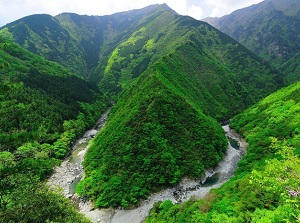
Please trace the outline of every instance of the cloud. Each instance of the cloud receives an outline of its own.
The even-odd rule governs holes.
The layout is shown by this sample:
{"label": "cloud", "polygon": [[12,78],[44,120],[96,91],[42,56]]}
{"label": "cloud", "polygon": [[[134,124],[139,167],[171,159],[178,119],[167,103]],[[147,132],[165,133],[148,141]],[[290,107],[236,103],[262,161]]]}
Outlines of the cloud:
{"label": "cloud", "polygon": [[204,3],[208,6],[212,8],[212,11],[210,15],[212,17],[220,17],[224,15],[229,14],[234,11],[238,9],[243,8],[249,6],[253,4],[256,4],[263,1],[263,0],[220,0],[204,0]]}
{"label": "cloud", "polygon": [[7,0],[9,1],[0,0],[0,26],[28,15],[46,13],[54,16],[64,12],[73,12],[78,14],[91,15],[106,15],[122,11],[129,11],[127,10],[142,8],[149,5],[166,3],[173,9],[180,14],[185,15],[189,15],[197,19],[201,19],[203,16],[207,16],[208,11],[212,16],[219,16],[227,14],[236,9],[240,8],[263,1],[261,0],[187,0],[110,0]]}
{"label": "cloud", "polygon": [[203,9],[199,6],[191,5],[187,10],[187,14],[192,17],[199,20],[202,18],[203,14]]}

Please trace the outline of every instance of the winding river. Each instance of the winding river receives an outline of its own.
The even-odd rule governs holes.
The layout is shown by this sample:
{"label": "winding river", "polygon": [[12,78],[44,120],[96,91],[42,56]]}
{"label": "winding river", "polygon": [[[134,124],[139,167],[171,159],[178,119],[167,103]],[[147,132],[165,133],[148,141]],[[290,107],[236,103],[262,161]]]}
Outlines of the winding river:
{"label": "winding river", "polygon": [[206,170],[204,178],[200,180],[184,179],[175,187],[169,188],[157,193],[152,194],[148,199],[142,202],[140,206],[135,209],[131,210],[115,209],[111,208],[107,209],[95,209],[91,203],[84,197],[78,197],[75,191],[76,184],[79,182],[83,175],[83,168],[81,164],[84,158],[84,156],[89,146],[89,142],[105,125],[110,108],[102,114],[102,115],[95,126],[74,143],[70,156],[65,159],[60,166],[56,167],[53,174],[49,179],[47,183],[51,188],[61,187],[63,191],[63,196],[70,198],[73,202],[77,204],[79,212],[83,213],[94,222],[109,223],[139,223],[144,220],[155,202],[169,199],[174,203],[178,203],[183,202],[191,198],[199,198],[203,197],[208,193],[210,189],[219,187],[227,181],[233,174],[238,162],[246,151],[247,144],[245,140],[240,137],[234,130],[230,129],[228,125],[223,126],[228,140],[228,149],[223,160],[214,169]]}

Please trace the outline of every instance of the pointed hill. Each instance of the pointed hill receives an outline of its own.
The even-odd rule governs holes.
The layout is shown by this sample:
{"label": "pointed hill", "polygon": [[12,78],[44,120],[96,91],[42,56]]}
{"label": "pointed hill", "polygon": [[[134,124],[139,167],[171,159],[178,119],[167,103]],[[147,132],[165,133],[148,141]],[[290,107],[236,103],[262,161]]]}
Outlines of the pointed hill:
{"label": "pointed hill", "polygon": [[300,75],[299,71],[287,66],[285,63],[290,64],[294,64],[296,55],[300,49],[300,43],[299,39],[300,33],[300,2],[297,0],[266,0],[262,2],[243,9],[238,10],[228,15],[218,18],[207,18],[206,21],[243,44],[260,56],[282,70],[286,75],[287,80],[290,84],[300,79]]}
{"label": "pointed hill", "polygon": [[[62,60],[54,59],[72,70],[84,70],[85,76],[90,82],[98,84],[101,90],[111,97],[117,99],[106,126],[96,137],[88,151],[84,163],[86,175],[76,190],[81,194],[86,195],[99,207],[118,206],[128,207],[137,204],[140,199],[145,198],[152,192],[161,188],[178,183],[184,176],[193,177],[201,177],[205,168],[216,166],[223,156],[227,146],[223,130],[217,121],[225,120],[240,112],[252,104],[281,87],[285,84],[281,73],[236,41],[208,24],[186,16],[180,16],[165,5],[157,5],[142,9],[100,17],[94,16],[83,16],[67,13],[54,17],[45,16],[56,28],[52,31],[51,27],[42,23],[37,26],[35,22],[25,23],[24,18],[1,29],[2,34],[16,40],[20,30],[27,35],[22,36],[24,43],[42,43],[35,46],[35,53],[42,55],[41,47],[54,48]],[[39,32],[31,26],[40,27]],[[54,37],[55,29],[60,30]],[[38,41],[33,41],[32,36],[36,37]],[[19,32],[13,32],[14,28]]]}
{"label": "pointed hill", "polygon": [[298,195],[299,187],[300,157],[300,127],[299,123],[300,117],[300,82],[297,82],[287,87],[283,88],[260,101],[232,119],[230,125],[240,132],[250,145],[247,148],[247,152],[238,164],[238,168],[233,178],[219,188],[211,191],[208,195],[199,200],[192,200],[179,204],[172,204],[169,200],[155,204],[149,214],[145,222],[178,222],[178,219],[183,219],[182,222],[274,222],[286,221],[297,222],[299,211],[299,205],[300,199]]}
{"label": "pointed hill", "polygon": [[[78,186],[77,191],[82,195],[86,195],[99,207],[117,206],[121,205],[126,208],[138,203],[140,199],[146,198],[152,192],[167,186],[176,185],[184,176],[191,177],[201,177],[204,169],[215,166],[224,155],[227,145],[224,133],[220,126],[211,116],[220,120],[229,117],[275,89],[283,85],[281,74],[267,65],[258,57],[237,42],[206,23],[197,21],[189,17],[171,15],[175,16],[166,32],[161,35],[161,41],[172,38],[171,45],[165,45],[165,49],[170,46],[169,51],[160,52],[160,41],[153,41],[152,47],[161,57],[149,64],[147,69],[134,80],[127,84],[112,111],[106,126],[95,139],[88,151],[84,162],[85,178]],[[118,59],[124,61],[128,58],[129,53],[121,54],[122,50],[131,50],[134,44],[127,42],[119,45],[116,51],[117,56],[113,54],[112,64],[118,63]],[[145,37],[150,22],[139,29],[139,35],[135,34],[131,38]],[[122,69],[128,68],[133,60],[128,60],[128,65]],[[140,56],[147,54],[141,51]]]}

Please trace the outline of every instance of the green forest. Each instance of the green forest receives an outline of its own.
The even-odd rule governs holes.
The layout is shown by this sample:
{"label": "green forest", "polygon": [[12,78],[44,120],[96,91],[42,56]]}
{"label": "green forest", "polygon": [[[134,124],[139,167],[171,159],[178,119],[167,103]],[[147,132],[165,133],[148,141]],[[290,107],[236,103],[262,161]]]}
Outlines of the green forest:
{"label": "green forest", "polygon": [[0,79],[0,115],[0,183],[1,187],[0,194],[0,222],[49,222],[90,222],[76,212],[71,203],[59,194],[49,190],[43,182],[50,173],[55,165],[59,165],[61,160],[68,152],[73,141],[84,132],[84,130],[94,125],[96,120],[109,104],[109,100],[104,95],[100,93],[97,87],[92,85],[55,63],[47,61],[25,50],[16,44],[1,37],[1,45],[0,56],[1,60]]}
{"label": "green forest", "polygon": [[241,133],[249,144],[247,152],[239,163],[234,177],[232,178],[219,189],[214,189],[202,199],[198,200],[192,199],[185,203],[173,205],[169,200],[155,204],[152,209],[145,223],[156,222],[212,222],[216,223],[227,222],[299,222],[300,214],[299,178],[300,170],[300,99],[300,83],[298,82],[271,95],[233,118],[230,125]]}
{"label": "green forest", "polygon": [[78,194],[87,195],[100,207],[117,206],[121,205],[126,208],[130,204],[135,204],[142,198],[147,198],[151,192],[178,183],[183,176],[198,177],[202,175],[205,168],[215,166],[222,158],[227,146],[227,142],[222,129],[216,121],[200,112],[187,103],[182,96],[172,94],[159,80],[160,73],[154,74],[150,73],[140,78],[138,83],[122,96],[116,105],[105,128],[92,144],[84,160],[86,178],[77,187]]}
{"label": "green forest", "polygon": [[[95,125],[102,113],[112,105],[106,124],[90,142],[83,162],[84,176],[77,186],[76,193],[85,199],[91,200],[96,208],[134,209],[153,193],[178,184],[184,178],[198,179],[204,176],[205,169],[216,167],[226,153],[228,142],[220,123],[230,120],[230,126],[245,138],[249,145],[232,178],[219,188],[211,190],[203,199],[192,198],[185,203],[174,204],[169,200],[156,202],[144,222],[300,222],[300,190],[299,186],[300,166],[300,83],[296,82],[299,78],[299,55],[287,47],[298,48],[294,40],[287,31],[282,38],[286,38],[286,57],[276,57],[264,51],[260,52],[248,46],[255,37],[251,36],[245,43],[251,50],[207,23],[185,16],[181,16],[164,4],[105,16],[83,16],[72,13],[63,13],[57,16],[35,15],[25,17],[0,28],[0,223],[29,223],[90,222],[90,220],[78,212],[78,208],[70,199],[64,198],[60,188],[50,189],[45,183],[54,170],[71,153],[72,143]],[[273,33],[275,41],[283,29],[273,25],[280,20],[284,24],[291,22],[298,24],[296,19],[276,12],[264,15],[263,21],[274,18],[274,23],[268,23],[268,34]],[[255,27],[258,20],[250,20],[248,25]],[[272,43],[263,41],[261,46],[266,47]]]}

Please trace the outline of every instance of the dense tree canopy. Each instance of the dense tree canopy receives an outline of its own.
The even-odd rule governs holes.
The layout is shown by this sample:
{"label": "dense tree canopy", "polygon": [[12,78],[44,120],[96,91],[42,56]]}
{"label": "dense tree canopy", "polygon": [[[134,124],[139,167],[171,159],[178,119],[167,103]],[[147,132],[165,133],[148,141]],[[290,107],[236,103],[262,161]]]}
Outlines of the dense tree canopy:
{"label": "dense tree canopy", "polygon": [[59,159],[65,156],[74,140],[83,133],[85,129],[93,125],[96,119],[107,106],[108,101],[97,88],[71,73],[57,64],[45,60],[23,49],[16,44],[1,38],[0,57],[3,65],[0,71],[0,169],[0,222],[90,222],[77,213],[72,204],[59,193],[51,191],[44,185],[43,181],[51,172],[55,165],[61,164]]}
{"label": "dense tree canopy", "polygon": [[231,126],[235,128],[244,135],[249,144],[246,154],[240,162],[234,177],[219,189],[215,189],[203,199],[196,201],[191,200],[181,205],[174,205],[169,200],[163,203],[159,203],[154,206],[146,222],[263,222],[299,222],[300,212],[299,204],[300,200],[299,181],[300,160],[299,156],[300,152],[300,138],[299,123],[300,95],[299,95],[300,83],[299,82],[268,96],[268,97],[232,119]]}

